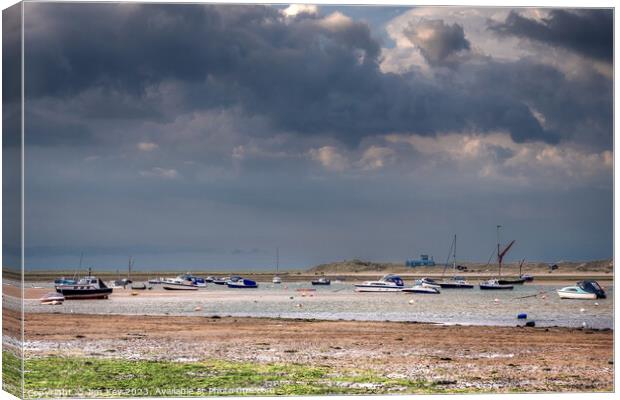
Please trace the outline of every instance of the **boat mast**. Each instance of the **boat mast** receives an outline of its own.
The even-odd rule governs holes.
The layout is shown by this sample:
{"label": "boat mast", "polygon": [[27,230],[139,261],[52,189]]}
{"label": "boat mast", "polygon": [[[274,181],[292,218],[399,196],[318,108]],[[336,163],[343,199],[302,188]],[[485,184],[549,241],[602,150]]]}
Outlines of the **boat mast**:
{"label": "boat mast", "polygon": [[128,267],[128,271],[127,280],[129,281],[131,278],[132,260],[132,256],[129,257]]}
{"label": "boat mast", "polygon": [[456,272],[456,237],[457,237],[455,233],[454,237],[453,248],[453,276]]}
{"label": "boat mast", "polygon": [[501,277],[502,258],[500,255],[500,231],[501,225],[497,225],[497,255],[499,274],[500,279]]}
{"label": "boat mast", "polygon": [[279,268],[279,248],[276,248],[276,275],[278,274]]}

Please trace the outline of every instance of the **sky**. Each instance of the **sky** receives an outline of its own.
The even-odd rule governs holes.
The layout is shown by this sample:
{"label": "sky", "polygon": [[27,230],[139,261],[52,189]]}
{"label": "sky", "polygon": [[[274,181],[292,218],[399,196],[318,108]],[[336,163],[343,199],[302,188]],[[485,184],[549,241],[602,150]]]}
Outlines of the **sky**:
{"label": "sky", "polygon": [[457,259],[487,262],[496,244],[496,225],[502,225],[501,241],[517,240],[507,260],[548,261],[612,258],[613,226],[613,15],[611,10],[503,8],[204,5],[25,3],[25,216],[27,269],[75,269],[83,252],[85,265],[98,269],[126,268],[128,256],[135,257],[135,269],[273,270],[278,247],[283,270],[348,259],[399,262],[427,253],[444,262],[454,234],[458,236]]}

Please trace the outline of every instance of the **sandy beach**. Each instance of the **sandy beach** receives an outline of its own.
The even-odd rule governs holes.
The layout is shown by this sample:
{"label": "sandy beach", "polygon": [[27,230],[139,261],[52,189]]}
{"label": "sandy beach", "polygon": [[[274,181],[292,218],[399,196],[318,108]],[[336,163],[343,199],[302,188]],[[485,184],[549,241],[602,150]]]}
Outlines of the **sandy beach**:
{"label": "sandy beach", "polygon": [[331,368],[336,374],[352,369],[368,369],[381,376],[415,380],[428,380],[447,390],[540,391],[608,391],[613,389],[613,332],[562,328],[539,328],[452,326],[388,322],[311,321],[259,318],[230,318],[27,314],[26,319],[26,357],[62,356],[180,361],[220,360],[259,363],[304,364]]}

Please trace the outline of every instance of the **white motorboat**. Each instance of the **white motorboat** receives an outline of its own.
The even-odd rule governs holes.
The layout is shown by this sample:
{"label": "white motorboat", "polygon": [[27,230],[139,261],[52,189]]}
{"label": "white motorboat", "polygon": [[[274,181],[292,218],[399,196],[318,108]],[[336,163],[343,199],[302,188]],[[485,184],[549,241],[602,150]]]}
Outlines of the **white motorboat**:
{"label": "white motorboat", "polygon": [[272,283],[277,284],[281,284],[282,282],[281,278],[278,276],[274,276],[272,280]]}
{"label": "white motorboat", "polygon": [[425,277],[415,281],[416,285],[418,285],[426,287],[439,289],[440,285],[435,281],[433,279]]}
{"label": "white motorboat", "polygon": [[423,284],[419,284],[421,285],[416,285],[412,287],[404,288],[403,287],[402,292],[409,293],[430,294],[440,294],[440,293],[439,289],[434,287],[426,286]]}
{"label": "white motorboat", "polygon": [[198,288],[188,277],[187,275],[182,275],[175,278],[164,278],[162,281],[162,285],[163,289],[168,290],[197,290]]}
{"label": "white motorboat", "polygon": [[387,274],[378,281],[367,281],[361,284],[355,284],[356,292],[399,292],[403,289],[404,285],[403,280],[399,276],[391,274]]}
{"label": "white motorboat", "polygon": [[571,286],[560,289],[557,292],[560,298],[565,299],[570,299],[593,300],[600,298],[605,298],[606,296],[604,291],[596,281],[579,281],[576,286]]}

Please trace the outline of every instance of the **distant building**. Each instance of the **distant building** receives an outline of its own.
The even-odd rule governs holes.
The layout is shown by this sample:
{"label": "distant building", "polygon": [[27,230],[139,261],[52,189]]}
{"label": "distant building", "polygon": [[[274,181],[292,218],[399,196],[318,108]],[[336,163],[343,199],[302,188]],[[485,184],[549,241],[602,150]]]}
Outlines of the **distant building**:
{"label": "distant building", "polygon": [[433,257],[426,254],[421,254],[419,260],[407,260],[406,262],[406,266],[410,267],[425,266],[434,266],[436,265],[434,261]]}

